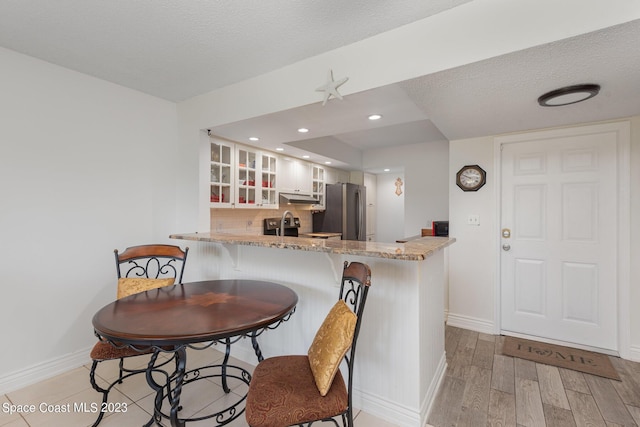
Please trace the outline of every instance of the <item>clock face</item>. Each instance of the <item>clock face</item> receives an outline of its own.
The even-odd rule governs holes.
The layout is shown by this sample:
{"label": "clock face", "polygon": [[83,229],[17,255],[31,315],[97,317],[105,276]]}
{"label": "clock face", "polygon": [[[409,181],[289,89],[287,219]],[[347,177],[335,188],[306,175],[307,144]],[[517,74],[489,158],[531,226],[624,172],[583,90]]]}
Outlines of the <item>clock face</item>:
{"label": "clock face", "polygon": [[482,168],[477,165],[468,165],[459,170],[456,176],[456,184],[464,191],[476,191],[483,186],[486,182],[486,172]]}

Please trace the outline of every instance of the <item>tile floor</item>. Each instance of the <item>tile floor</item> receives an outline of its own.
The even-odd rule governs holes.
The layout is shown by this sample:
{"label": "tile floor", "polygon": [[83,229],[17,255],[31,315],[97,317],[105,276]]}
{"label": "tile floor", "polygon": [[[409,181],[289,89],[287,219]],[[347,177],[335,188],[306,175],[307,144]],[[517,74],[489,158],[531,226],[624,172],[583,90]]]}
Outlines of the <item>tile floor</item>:
{"label": "tile floor", "polygon": [[[96,414],[89,411],[92,403],[100,404],[102,395],[93,390],[89,382],[89,364],[52,378],[10,393],[0,396],[0,426],[5,427],[45,426],[50,427],[82,427],[91,426],[95,420]],[[134,375],[115,387],[109,394],[109,402],[126,405],[126,413],[106,413],[99,427],[143,426],[149,419],[153,401],[152,392],[143,375]],[[186,416],[210,414],[218,407],[246,392],[246,385],[238,381],[234,384],[230,381],[231,395],[225,395],[220,387],[208,387],[217,380],[206,379],[192,383],[184,389],[182,403],[186,402],[181,413]],[[218,363],[222,360],[222,354],[214,348],[204,350],[189,350],[187,367]],[[355,427],[395,427],[391,423],[381,420],[361,411],[356,411]],[[111,381],[117,376],[117,362],[104,362],[99,365],[97,372],[99,384],[107,384],[99,379]],[[35,411],[9,414],[7,408],[11,405],[35,405]],[[128,359],[132,367],[144,366],[145,362],[144,356]],[[243,415],[227,426],[232,427],[242,427],[247,425]],[[212,425],[211,419],[186,424],[191,427]],[[231,363],[242,367],[252,372],[252,366],[232,358]],[[89,409],[85,412],[79,406],[84,404]],[[66,408],[70,408],[70,412],[55,412]]]}

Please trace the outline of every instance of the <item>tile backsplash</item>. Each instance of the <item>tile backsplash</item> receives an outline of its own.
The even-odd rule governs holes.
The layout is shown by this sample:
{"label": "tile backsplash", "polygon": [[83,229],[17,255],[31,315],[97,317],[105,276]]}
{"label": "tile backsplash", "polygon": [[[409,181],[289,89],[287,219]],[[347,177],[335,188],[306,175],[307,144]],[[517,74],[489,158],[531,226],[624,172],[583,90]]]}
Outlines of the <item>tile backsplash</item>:
{"label": "tile backsplash", "polygon": [[301,222],[300,233],[308,233],[312,231],[312,215],[311,210],[292,207],[277,209],[210,209],[210,222],[211,232],[228,232],[242,234],[248,234],[263,235],[263,219],[271,217],[281,217],[286,210],[290,210],[295,217],[299,217]]}

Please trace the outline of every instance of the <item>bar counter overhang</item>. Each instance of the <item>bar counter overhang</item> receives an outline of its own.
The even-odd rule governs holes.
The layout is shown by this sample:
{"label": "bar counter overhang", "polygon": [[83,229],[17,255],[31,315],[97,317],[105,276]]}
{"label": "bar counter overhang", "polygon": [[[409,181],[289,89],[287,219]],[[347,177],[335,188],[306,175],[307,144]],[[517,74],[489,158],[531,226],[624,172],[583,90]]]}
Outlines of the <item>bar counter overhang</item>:
{"label": "bar counter overhang", "polygon": [[[358,261],[368,264],[372,271],[372,284],[357,347],[353,395],[355,407],[400,426],[423,427],[446,369],[444,345],[444,300],[446,249],[456,239],[444,237],[426,237],[405,243],[366,242],[224,233],[199,232],[170,235],[172,239],[198,241],[198,245],[190,245],[190,257],[197,257],[203,279],[224,278],[256,278],[278,282],[295,290],[300,298],[296,312],[286,326],[263,334],[260,344],[266,357],[284,354],[303,354],[307,351],[315,332],[336,299],[343,261]],[[250,344],[241,342],[232,349],[232,355],[252,364],[256,363]]]}

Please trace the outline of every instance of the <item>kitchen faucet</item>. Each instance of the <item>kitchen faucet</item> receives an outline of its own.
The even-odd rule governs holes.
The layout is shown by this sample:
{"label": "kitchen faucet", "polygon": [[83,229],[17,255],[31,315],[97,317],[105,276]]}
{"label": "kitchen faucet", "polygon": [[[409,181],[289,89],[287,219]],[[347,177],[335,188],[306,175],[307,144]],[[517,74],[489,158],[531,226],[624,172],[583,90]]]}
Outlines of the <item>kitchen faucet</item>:
{"label": "kitchen faucet", "polygon": [[288,210],[286,210],[283,214],[281,221],[280,232],[280,236],[284,236],[285,218],[286,220],[287,215],[290,216],[290,225],[292,225],[293,226],[295,221],[292,212]]}

